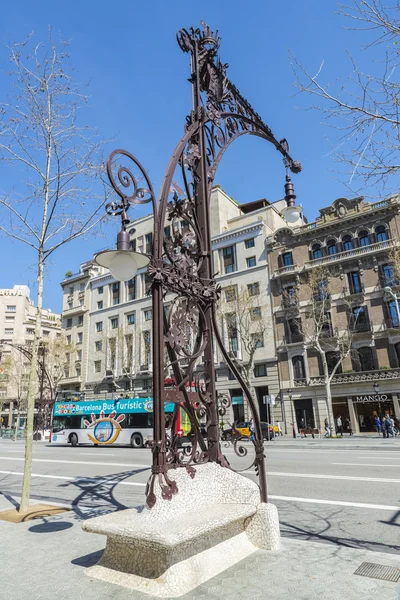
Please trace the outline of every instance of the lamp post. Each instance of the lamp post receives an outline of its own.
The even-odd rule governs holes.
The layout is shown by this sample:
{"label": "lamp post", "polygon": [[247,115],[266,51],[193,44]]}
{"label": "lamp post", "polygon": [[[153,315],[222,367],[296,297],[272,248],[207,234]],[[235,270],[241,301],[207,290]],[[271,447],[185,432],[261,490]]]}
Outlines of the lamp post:
{"label": "lamp post", "polygon": [[292,397],[292,390],[288,388],[287,392],[289,399],[291,409],[292,423],[293,438],[296,438],[297,436],[297,430],[295,420],[294,409]]}
{"label": "lamp post", "polygon": [[399,300],[397,296],[397,294],[395,294],[389,286],[386,286],[384,289],[385,293],[391,295],[393,298],[395,302],[396,311],[397,317],[397,325],[399,328],[400,324],[400,315]]}
{"label": "lamp post", "polygon": [[[149,444],[153,455],[152,473],[147,489],[147,503],[150,508],[157,500],[156,485],[161,487],[162,498],[169,499],[178,491],[176,483],[167,475],[170,469],[184,466],[195,477],[195,466],[210,461],[229,466],[219,444],[219,418],[227,408],[227,399],[219,406],[215,381],[214,340],[247,400],[254,422],[255,470],[259,477],[261,502],[267,502],[267,492],[263,437],[256,401],[238,369],[223,344],[216,316],[216,305],[221,291],[215,280],[211,242],[211,216],[210,200],[216,169],[229,145],[242,135],[254,135],[271,143],[281,154],[286,170],[285,198],[287,206],[286,219],[296,221],[302,210],[294,204],[295,196],[289,173],[299,173],[301,164],[291,158],[287,141],[276,139],[271,130],[228,78],[226,65],[217,57],[220,41],[219,35],[202,22],[202,28],[181,29],[176,36],[182,51],[190,55],[191,63],[192,108],[187,117],[183,135],[172,154],[163,181],[158,202],[147,174],[135,157],[123,150],[115,150],[107,161],[107,171],[111,184],[120,199],[106,206],[107,214],[121,216],[121,230],[117,236],[117,249],[96,254],[95,259],[98,264],[109,269],[117,280],[128,281],[138,269],[148,266],[153,310],[153,439]],[[131,251],[129,242],[128,211],[131,205],[152,202],[154,215],[153,252],[151,256]],[[185,412],[190,422],[192,434],[192,450],[184,465],[175,431],[181,409]],[[164,389],[164,359],[166,353],[176,384],[176,390]],[[166,425],[164,402],[173,402],[175,406],[172,420]],[[206,418],[207,441],[201,435],[200,420]],[[180,228],[183,220],[187,226],[185,232]],[[164,299],[168,293],[168,310]],[[144,180],[144,188],[138,185]]]}

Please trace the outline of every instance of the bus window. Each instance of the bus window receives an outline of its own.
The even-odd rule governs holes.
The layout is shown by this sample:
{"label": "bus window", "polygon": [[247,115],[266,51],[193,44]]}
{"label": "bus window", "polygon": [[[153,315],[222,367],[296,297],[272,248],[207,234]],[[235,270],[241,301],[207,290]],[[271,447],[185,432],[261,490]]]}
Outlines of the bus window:
{"label": "bus window", "polygon": [[55,416],[53,420],[53,432],[56,433],[64,429],[83,429],[83,418],[74,414],[73,416]]}

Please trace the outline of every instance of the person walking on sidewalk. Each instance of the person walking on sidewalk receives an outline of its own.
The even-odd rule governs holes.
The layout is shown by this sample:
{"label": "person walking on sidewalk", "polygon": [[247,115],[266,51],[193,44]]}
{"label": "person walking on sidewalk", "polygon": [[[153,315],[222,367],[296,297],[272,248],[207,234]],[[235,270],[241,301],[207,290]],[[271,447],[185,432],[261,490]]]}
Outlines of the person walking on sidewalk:
{"label": "person walking on sidewalk", "polygon": [[379,416],[375,416],[375,427],[378,434],[380,437],[381,433],[382,425]]}
{"label": "person walking on sidewalk", "polygon": [[336,422],[337,426],[337,433],[341,435],[342,438],[343,436],[343,425],[341,416],[339,415]]}
{"label": "person walking on sidewalk", "polygon": [[349,436],[352,436],[353,434],[352,426],[351,423],[350,419],[346,418],[346,430],[350,431],[349,432]]}
{"label": "person walking on sidewalk", "polygon": [[330,430],[329,423],[327,418],[325,418],[324,424],[324,428],[326,432],[326,433],[324,437],[329,437],[330,435]]}
{"label": "person walking on sidewalk", "polygon": [[394,437],[393,426],[392,421],[388,413],[385,417],[385,422],[384,422],[386,433],[386,438],[389,438],[389,436]]}

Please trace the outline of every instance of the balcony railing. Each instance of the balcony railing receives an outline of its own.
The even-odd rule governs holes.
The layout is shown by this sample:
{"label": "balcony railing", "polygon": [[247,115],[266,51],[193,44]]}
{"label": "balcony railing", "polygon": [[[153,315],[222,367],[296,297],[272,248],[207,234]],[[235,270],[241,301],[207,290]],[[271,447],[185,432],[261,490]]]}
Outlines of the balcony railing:
{"label": "balcony railing", "polygon": [[399,329],[400,325],[400,324],[398,319],[386,318],[384,322],[383,323],[385,329]]}
{"label": "balcony railing", "polygon": [[349,250],[335,254],[308,261],[305,262],[305,269],[309,269],[318,266],[336,263],[344,260],[351,259],[361,256],[382,251],[391,248],[394,244],[393,239],[387,240]]}
{"label": "balcony railing", "polygon": [[282,298],[282,305],[284,309],[297,309],[299,305],[299,300],[297,296],[295,295],[283,295]]}
{"label": "balcony railing", "polygon": [[272,278],[275,278],[289,274],[293,274],[298,272],[299,270],[299,265],[295,264],[294,265],[290,265],[284,266],[278,269],[272,274]]}
{"label": "balcony railing", "polygon": [[293,333],[283,337],[283,345],[298,343],[303,342],[304,338],[302,334],[300,333]]}
{"label": "balcony railing", "polygon": [[307,384],[307,379],[305,378],[297,378],[299,379],[294,379],[294,387],[305,387]]}
{"label": "balcony railing", "polygon": [[[391,369],[379,369],[368,371],[355,371],[348,373],[342,373],[334,375],[332,379],[332,384],[334,385],[350,383],[354,383],[368,381],[374,382],[377,380],[395,379],[400,378],[400,368],[395,368]],[[324,377],[311,377],[308,383],[312,386],[324,385]],[[371,385],[371,394],[373,389]]]}
{"label": "balcony railing", "polygon": [[350,331],[354,333],[358,333],[371,332],[373,328],[373,326],[372,322],[368,321],[364,322],[360,321],[356,321],[354,322],[350,319],[349,325]]}
{"label": "balcony railing", "polygon": [[327,339],[338,338],[339,334],[338,329],[331,326],[320,330],[320,337],[324,339]]}
{"label": "balcony railing", "polygon": [[78,305],[71,308],[69,308],[63,311],[63,316],[69,316],[75,314],[81,313],[86,311],[87,309],[88,308],[84,305]]}

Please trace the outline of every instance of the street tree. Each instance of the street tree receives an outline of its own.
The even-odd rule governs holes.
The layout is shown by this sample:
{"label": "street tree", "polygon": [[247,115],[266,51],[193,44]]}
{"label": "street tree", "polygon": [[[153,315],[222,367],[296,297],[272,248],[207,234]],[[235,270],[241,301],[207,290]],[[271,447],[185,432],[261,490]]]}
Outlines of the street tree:
{"label": "street tree", "polygon": [[333,379],[344,360],[348,357],[354,356],[353,341],[357,323],[357,313],[352,313],[350,303],[343,297],[341,301],[348,315],[348,322],[339,328],[334,328],[331,320],[332,296],[332,281],[337,275],[325,267],[316,267],[301,277],[301,297],[308,299],[305,305],[300,307],[292,318],[294,328],[301,334],[306,348],[315,351],[319,357],[322,369],[322,377],[325,390],[327,416],[329,424],[331,437],[335,434],[335,428],[333,412],[331,387]]}
{"label": "street tree", "polygon": [[43,294],[45,279],[45,268],[53,254],[64,245],[91,232],[96,232],[103,217],[106,194],[101,177],[101,153],[102,141],[98,133],[84,119],[81,110],[87,102],[86,88],[77,83],[74,71],[69,65],[69,43],[54,39],[51,29],[47,43],[37,43],[31,34],[24,42],[7,45],[11,66],[7,78],[13,87],[10,94],[0,105],[0,166],[13,185],[9,191],[0,195],[0,232],[24,245],[35,257],[37,277],[37,312],[28,385],[25,460],[20,512],[27,511],[29,504],[30,479],[32,460],[32,444],[34,409],[37,381],[38,348],[41,337]]}
{"label": "street tree", "polygon": [[329,70],[327,77],[324,62],[312,73],[291,53],[290,58],[296,79],[296,85],[300,92],[308,95],[312,98],[310,107],[322,113],[326,124],[336,129],[338,138],[333,145],[333,155],[336,160],[347,167],[348,178],[346,182],[352,189],[358,180],[364,186],[379,186],[385,189],[391,184],[396,187],[396,176],[400,169],[400,117],[399,106],[400,84],[398,73],[400,57],[398,46],[400,39],[400,7],[398,3],[384,4],[379,0],[354,0],[349,6],[339,5],[339,13],[345,20],[346,28],[353,32],[362,32],[364,40],[358,60],[349,54],[349,74],[337,77]]}
{"label": "street tree", "polygon": [[254,384],[254,368],[258,349],[263,348],[268,341],[268,336],[271,331],[271,318],[268,312],[265,296],[258,281],[245,286],[236,286],[230,285],[223,289],[217,309],[217,314],[222,328],[223,338],[228,347],[233,361],[239,369],[244,380],[256,404],[257,400]]}

